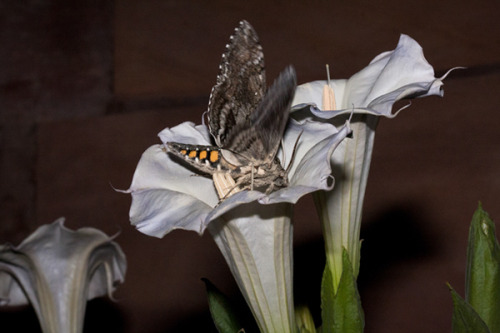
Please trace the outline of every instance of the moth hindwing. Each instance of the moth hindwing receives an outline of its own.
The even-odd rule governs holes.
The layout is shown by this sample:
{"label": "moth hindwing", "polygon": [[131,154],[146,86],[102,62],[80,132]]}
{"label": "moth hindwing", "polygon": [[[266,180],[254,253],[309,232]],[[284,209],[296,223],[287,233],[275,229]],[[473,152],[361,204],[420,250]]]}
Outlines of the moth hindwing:
{"label": "moth hindwing", "polygon": [[215,146],[201,146],[170,142],[166,144],[171,153],[182,158],[199,171],[210,174],[221,171],[229,173],[241,189],[257,189],[269,193],[274,190],[288,185],[287,173],[276,156],[288,120],[291,104],[296,86],[296,76],[293,67],[287,67],[266,92],[266,84],[263,52],[256,32],[247,21],[241,21],[226,47],[220,66],[220,73],[210,95],[208,107],[208,125],[210,133],[215,142]]}

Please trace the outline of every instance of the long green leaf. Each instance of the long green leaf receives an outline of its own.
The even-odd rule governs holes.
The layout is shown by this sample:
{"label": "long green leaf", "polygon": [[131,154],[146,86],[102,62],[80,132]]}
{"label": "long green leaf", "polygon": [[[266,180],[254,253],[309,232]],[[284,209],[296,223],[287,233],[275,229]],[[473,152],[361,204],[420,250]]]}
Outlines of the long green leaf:
{"label": "long green leaf", "polygon": [[491,332],[500,333],[500,247],[495,235],[495,225],[486,212],[485,213],[480,204],[472,219],[470,228],[467,255],[466,290],[466,300],[475,310],[484,321],[489,328]]}
{"label": "long green leaf", "polygon": [[227,297],[223,294],[207,279],[202,279],[206,286],[207,293],[210,312],[213,320],[218,332],[223,333],[234,333],[239,332],[242,328],[241,324],[233,310],[234,307],[231,305]]}

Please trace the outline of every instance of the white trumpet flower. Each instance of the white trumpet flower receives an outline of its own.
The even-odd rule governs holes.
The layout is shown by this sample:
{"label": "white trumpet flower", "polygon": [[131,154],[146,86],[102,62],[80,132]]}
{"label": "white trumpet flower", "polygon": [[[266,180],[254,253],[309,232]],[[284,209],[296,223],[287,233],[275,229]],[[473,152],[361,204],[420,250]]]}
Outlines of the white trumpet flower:
{"label": "white trumpet flower", "polygon": [[442,81],[448,73],[441,78],[435,78],[433,68],[425,59],[420,45],[407,35],[402,35],[395,50],[382,53],[373,59],[368,66],[348,79],[316,81],[304,84],[297,87],[293,103],[295,111],[291,116],[297,119],[313,116],[334,124],[341,124],[347,117],[352,117],[351,126],[353,133],[353,138],[342,142],[332,156],[331,162],[336,184],[332,191],[321,191],[315,194],[315,200],[322,222],[328,263],[336,286],[342,273],[342,249],[346,247],[356,277],[359,269],[361,214],[374,141],[376,127],[380,116],[392,118],[409,104],[393,113],[393,104],[399,100],[434,95],[443,96]]}
{"label": "white trumpet flower", "polygon": [[123,283],[126,269],[126,259],[119,245],[105,234],[95,228],[84,228],[74,231],[63,226],[64,219],[60,218],[51,224],[41,226],[18,246],[4,245],[0,247],[0,306],[24,305],[30,303],[34,308],[39,320],[42,331],[48,333],[82,333],[87,300],[104,295],[111,295],[117,284]]}
{"label": "white trumpet flower", "polygon": [[191,123],[184,123],[170,129],[166,129],[159,134],[163,144],[150,147],[143,155],[137,167],[130,189],[125,191],[132,194],[132,203],[130,211],[130,220],[140,231],[150,236],[161,237],[175,229],[193,230],[201,234],[207,227],[225,258],[262,332],[295,332],[294,306],[293,301],[291,204],[305,194],[319,190],[328,190],[332,188],[330,159],[334,150],[351,131],[347,123],[338,130],[333,125],[306,120],[299,122],[291,119],[285,132],[282,145],[277,154],[284,169],[288,170],[289,186],[268,194],[254,190],[235,190],[230,178],[215,174],[215,185],[212,178],[193,175],[193,171],[166,152],[166,142],[179,142],[201,145],[210,145],[210,135],[205,125],[195,126]]}

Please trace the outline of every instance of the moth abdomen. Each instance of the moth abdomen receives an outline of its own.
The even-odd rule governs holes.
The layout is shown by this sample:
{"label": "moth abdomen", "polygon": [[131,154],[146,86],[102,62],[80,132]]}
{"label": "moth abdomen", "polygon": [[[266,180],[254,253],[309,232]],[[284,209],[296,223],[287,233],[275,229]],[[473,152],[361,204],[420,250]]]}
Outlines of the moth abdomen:
{"label": "moth abdomen", "polygon": [[204,172],[212,174],[214,172],[218,170],[220,164],[221,158],[220,148],[215,146],[186,144],[174,142],[167,142],[167,147],[169,152],[176,156],[180,157],[193,166],[198,169]]}

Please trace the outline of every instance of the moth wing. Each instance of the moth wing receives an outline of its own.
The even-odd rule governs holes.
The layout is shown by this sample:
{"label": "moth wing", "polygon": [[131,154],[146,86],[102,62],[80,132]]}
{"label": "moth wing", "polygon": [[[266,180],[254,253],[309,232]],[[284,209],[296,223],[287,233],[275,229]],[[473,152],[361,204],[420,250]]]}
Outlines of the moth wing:
{"label": "moth wing", "polygon": [[291,104],[294,96],[296,85],[296,75],[293,67],[289,66],[283,71],[268,90],[261,102],[256,109],[250,116],[250,122],[231,128],[227,137],[227,145],[223,147],[233,153],[238,160],[240,164],[247,164],[253,161],[268,162],[273,160],[279,147],[289,116]]}
{"label": "moth wing", "polygon": [[219,147],[226,147],[227,133],[229,129],[249,122],[249,118],[265,94],[266,84],[264,61],[264,55],[257,34],[251,25],[246,21],[241,21],[235,31],[226,47],[226,51],[222,57],[219,75],[210,95],[208,109],[208,124],[211,133]]}

